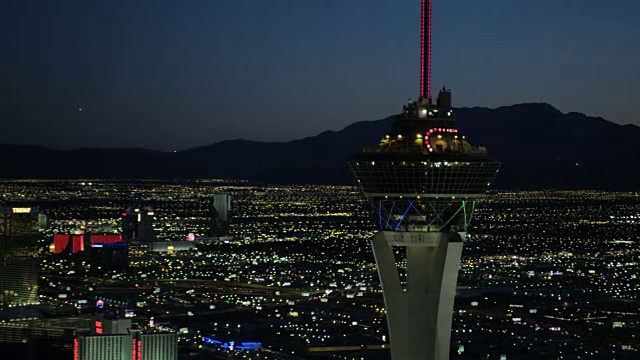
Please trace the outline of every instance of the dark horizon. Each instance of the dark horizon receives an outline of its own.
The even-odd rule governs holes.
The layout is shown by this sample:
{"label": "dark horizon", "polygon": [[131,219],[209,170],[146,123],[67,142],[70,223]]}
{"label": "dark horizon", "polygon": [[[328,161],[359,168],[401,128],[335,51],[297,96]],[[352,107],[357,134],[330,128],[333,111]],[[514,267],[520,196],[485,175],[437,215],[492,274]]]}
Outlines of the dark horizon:
{"label": "dark horizon", "polygon": [[[172,153],[207,147],[229,142],[247,142],[263,144],[285,144],[318,137],[328,132],[333,133],[340,132],[352,126],[357,126],[359,123],[378,122],[401,114],[398,112],[372,119],[364,119],[356,120],[352,123],[348,124],[341,128],[320,130],[316,133],[310,134],[297,138],[277,140],[272,141],[259,139],[251,139],[239,137],[235,138],[223,139],[209,143],[187,145],[187,147],[174,149],[162,149],[134,146],[62,146],[58,147],[39,144],[12,142],[0,142],[0,145],[35,147],[40,147],[51,150],[72,150],[93,149],[116,150],[144,150],[157,152]],[[639,127],[638,125],[629,123],[625,124],[616,123],[608,119],[574,111],[568,112],[563,112],[553,105],[542,102],[537,102],[533,103],[521,103],[492,107],[488,107],[476,106],[457,108],[457,110],[467,111],[470,110],[485,110],[494,111],[504,109],[521,107],[544,108],[548,108],[552,112],[558,112],[562,115],[566,115],[575,114],[586,118],[602,120],[615,125]]]}
{"label": "dark horizon", "polygon": [[[365,147],[375,146],[389,129],[396,116],[374,121],[365,121],[353,124],[340,131],[326,131],[315,136],[286,143],[257,142],[238,140],[197,147],[175,153],[133,149],[107,149],[91,148],[63,151],[0,144],[0,159],[5,165],[4,178],[129,178],[189,179],[198,178],[221,178],[250,180],[267,183],[292,184],[355,184],[345,162]],[[523,104],[493,110],[482,108],[460,109],[456,110],[458,127],[475,144],[486,147],[493,158],[503,163],[501,174],[497,179],[496,186],[503,189],[558,188],[587,188],[627,190],[636,190],[640,172],[635,171],[638,161],[628,156],[634,152],[635,139],[640,135],[640,128],[636,126],[623,126],[597,118],[576,113],[564,114],[547,104]],[[599,151],[593,152],[593,143],[599,143]],[[548,173],[544,178],[536,176],[541,172]]]}

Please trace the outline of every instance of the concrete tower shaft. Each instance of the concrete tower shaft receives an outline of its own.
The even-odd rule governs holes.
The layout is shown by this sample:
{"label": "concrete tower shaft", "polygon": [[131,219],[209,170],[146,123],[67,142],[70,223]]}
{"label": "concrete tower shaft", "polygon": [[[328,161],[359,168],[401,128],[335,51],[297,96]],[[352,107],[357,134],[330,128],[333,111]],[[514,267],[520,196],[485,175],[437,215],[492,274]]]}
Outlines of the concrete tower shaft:
{"label": "concrete tower shaft", "polygon": [[[459,264],[462,251],[464,234],[427,232],[419,233],[382,231],[376,234],[371,242],[376,261],[384,295],[388,326],[391,340],[391,354],[393,360],[444,360],[449,358],[453,305]],[[402,281],[396,265],[393,246],[405,248],[407,266],[405,270],[406,280]]]}

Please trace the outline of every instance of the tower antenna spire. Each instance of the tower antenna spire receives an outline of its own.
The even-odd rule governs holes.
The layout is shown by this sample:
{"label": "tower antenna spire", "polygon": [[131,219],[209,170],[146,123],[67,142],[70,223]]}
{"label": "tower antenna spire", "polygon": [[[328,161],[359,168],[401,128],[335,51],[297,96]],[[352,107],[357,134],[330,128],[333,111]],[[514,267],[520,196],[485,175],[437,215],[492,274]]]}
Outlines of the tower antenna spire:
{"label": "tower antenna spire", "polygon": [[421,0],[421,23],[420,30],[421,34],[420,39],[420,98],[426,98],[431,99],[431,63],[432,25],[432,0]]}

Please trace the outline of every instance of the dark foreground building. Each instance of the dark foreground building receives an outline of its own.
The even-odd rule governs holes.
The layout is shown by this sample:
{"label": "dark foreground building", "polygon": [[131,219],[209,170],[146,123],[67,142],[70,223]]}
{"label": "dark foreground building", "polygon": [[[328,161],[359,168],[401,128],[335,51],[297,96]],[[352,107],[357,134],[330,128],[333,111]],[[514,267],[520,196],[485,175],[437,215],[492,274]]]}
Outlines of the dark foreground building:
{"label": "dark foreground building", "polygon": [[132,243],[143,244],[148,244],[155,241],[156,237],[153,225],[155,213],[153,209],[149,208],[139,208],[135,209],[130,209],[122,214],[122,236],[124,241]]}
{"label": "dark foreground building", "polygon": [[38,207],[0,207],[0,307],[33,304],[37,301],[38,278],[38,267],[37,258],[41,250],[39,242],[38,219]]}
{"label": "dark foreground building", "polygon": [[128,251],[129,247],[127,243],[123,242],[119,242],[115,243],[100,243],[92,244],[90,252],[91,262],[91,272],[95,274],[120,273],[125,273],[128,269]]}

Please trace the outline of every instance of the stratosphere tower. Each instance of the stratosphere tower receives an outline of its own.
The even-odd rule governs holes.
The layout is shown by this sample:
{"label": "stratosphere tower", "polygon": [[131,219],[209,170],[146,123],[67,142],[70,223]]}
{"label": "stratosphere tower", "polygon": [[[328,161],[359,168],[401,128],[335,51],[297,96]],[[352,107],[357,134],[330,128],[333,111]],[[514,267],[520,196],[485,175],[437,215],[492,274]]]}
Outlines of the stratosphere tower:
{"label": "stratosphere tower", "polygon": [[371,241],[384,296],[390,339],[392,360],[449,360],[453,308],[459,265],[467,228],[471,220],[477,201],[485,195],[500,166],[498,162],[492,160],[484,147],[474,146],[457,128],[450,90],[443,88],[433,100],[431,94],[431,38],[432,0],[421,0],[420,81],[419,99],[403,106],[403,116],[396,119],[390,129],[377,146],[364,149],[348,162],[361,190],[374,207],[378,231]]}

